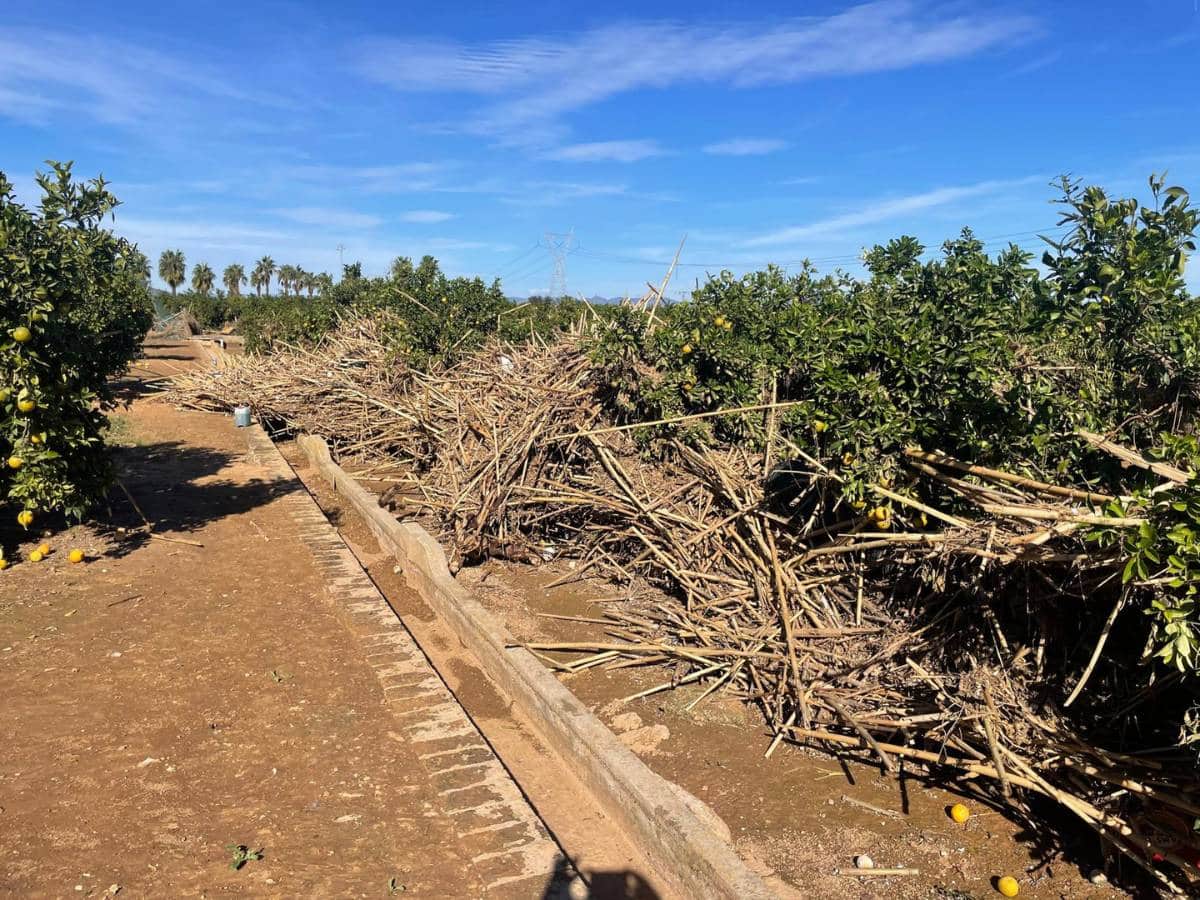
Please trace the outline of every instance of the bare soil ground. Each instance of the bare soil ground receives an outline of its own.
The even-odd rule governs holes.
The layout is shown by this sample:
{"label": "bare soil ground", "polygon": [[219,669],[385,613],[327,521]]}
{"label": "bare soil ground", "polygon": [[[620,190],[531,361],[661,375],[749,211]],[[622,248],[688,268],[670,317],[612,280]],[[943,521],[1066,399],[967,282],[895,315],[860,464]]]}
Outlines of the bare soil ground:
{"label": "bare soil ground", "polygon": [[[388,734],[395,725],[384,707],[381,687],[325,598],[323,584],[278,500],[298,484],[266,477],[228,418],[180,411],[141,396],[143,384],[131,382],[129,408],[115,416],[122,479],[160,535],[203,545],[112,535],[81,526],[48,534],[54,552],[44,563],[19,562],[0,575],[0,896],[194,896],[379,897],[395,893],[435,897],[477,897],[480,887],[409,746]],[[195,363],[195,344],[158,342],[137,374],[146,376]],[[44,535],[1,532],[10,558],[23,557]],[[141,519],[118,490],[112,498],[112,522],[134,528]],[[230,845],[262,850],[262,858],[231,869]],[[89,551],[86,565],[67,565],[66,552],[74,546]]]}

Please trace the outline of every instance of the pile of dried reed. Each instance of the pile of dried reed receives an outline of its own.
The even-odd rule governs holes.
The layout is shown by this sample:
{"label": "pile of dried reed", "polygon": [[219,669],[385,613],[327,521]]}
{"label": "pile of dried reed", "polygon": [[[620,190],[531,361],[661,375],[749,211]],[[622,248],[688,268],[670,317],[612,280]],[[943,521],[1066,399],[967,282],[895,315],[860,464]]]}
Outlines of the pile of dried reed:
{"label": "pile of dried reed", "polygon": [[[1140,520],[1100,516],[1104,495],[977,466],[916,448],[907,452],[907,484],[871,488],[894,509],[887,528],[835,501],[837,474],[778,435],[767,455],[676,440],[659,446],[654,460],[635,452],[627,427],[607,425],[577,338],[513,347],[493,343],[452,367],[415,373],[390,359],[372,322],[356,319],[315,348],[230,360],[217,372],[182,375],[172,392],[176,401],[208,409],[250,401],[272,425],[313,433],[394,483],[385,500],[403,516],[422,516],[439,530],[456,564],[497,556],[536,562],[546,550],[578,560],[573,577],[600,575],[672,600],[610,607],[604,620],[610,640],[528,645],[554,667],[574,671],[597,665],[671,663],[674,676],[643,695],[695,682],[730,692],[760,706],[774,735],[768,755],[782,742],[809,742],[873,758],[889,773],[908,761],[963,780],[995,801],[1023,810],[1030,794],[1056,801],[1169,890],[1182,891],[1194,874],[1198,844],[1190,822],[1200,815],[1200,780],[1194,752],[1161,728],[1155,705],[1178,700],[1181,678],[1152,678],[1128,665],[1141,651],[1113,635],[1123,609],[1115,556],[1081,540],[1086,526],[1137,527]],[[921,480],[935,482],[953,513],[910,498]],[[1136,466],[1157,466],[1094,434],[1079,438]],[[1187,477],[1173,470],[1159,472],[1171,482]]]}

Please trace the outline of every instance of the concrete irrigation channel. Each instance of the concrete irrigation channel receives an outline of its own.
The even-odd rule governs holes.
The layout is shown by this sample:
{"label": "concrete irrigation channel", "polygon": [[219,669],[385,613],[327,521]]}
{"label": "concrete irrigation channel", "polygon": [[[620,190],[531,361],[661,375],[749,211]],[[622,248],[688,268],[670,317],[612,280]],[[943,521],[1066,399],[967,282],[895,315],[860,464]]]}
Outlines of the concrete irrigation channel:
{"label": "concrete irrigation channel", "polygon": [[[450,575],[441,546],[416,523],[401,523],[379,505],[376,498],[333,461],[322,439],[303,435],[297,442],[308,462],[368,527],[383,548],[393,556],[408,585],[417,592],[472,657],[480,670],[505,699],[513,715],[532,728],[581,789],[569,815],[576,817],[580,807],[597,807],[621,832],[662,891],[681,897],[773,898],[780,895],[740,859],[729,844],[716,817],[703,803],[651,771],[527,650],[517,646],[502,626]],[[586,873],[589,847],[580,846]],[[554,826],[554,815],[547,812],[548,825]],[[523,773],[513,769],[519,782]]]}

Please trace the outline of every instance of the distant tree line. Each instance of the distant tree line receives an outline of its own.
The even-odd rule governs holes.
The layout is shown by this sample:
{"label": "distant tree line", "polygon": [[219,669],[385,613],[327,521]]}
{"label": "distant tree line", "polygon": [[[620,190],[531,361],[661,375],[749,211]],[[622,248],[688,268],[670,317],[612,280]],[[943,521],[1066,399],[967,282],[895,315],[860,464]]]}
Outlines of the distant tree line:
{"label": "distant tree line", "polygon": [[[243,264],[235,263],[226,266],[222,274],[222,282],[229,297],[242,296],[242,287],[247,284],[252,285],[257,296],[270,295],[271,281],[275,280],[284,296],[313,296],[319,291],[333,284],[332,277],[327,273],[311,273],[298,266],[287,264],[279,265],[269,256],[264,256],[256,262],[248,277]],[[177,295],[178,288],[187,281],[187,269],[185,256],[182,250],[170,249],[159,254],[158,275],[170,288],[172,295]],[[206,262],[199,262],[192,269],[190,284],[193,293],[203,296],[211,295],[215,284],[215,272]]]}

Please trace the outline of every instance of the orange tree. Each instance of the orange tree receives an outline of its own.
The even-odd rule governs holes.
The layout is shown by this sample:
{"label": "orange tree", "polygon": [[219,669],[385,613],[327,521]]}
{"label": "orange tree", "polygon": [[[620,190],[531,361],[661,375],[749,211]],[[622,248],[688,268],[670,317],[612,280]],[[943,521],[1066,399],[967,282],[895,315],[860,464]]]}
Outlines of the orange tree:
{"label": "orange tree", "polygon": [[[1192,432],[1200,399],[1200,305],[1188,292],[1182,275],[1198,220],[1185,191],[1151,179],[1152,204],[1110,199],[1099,189],[1062,182],[1062,222],[1070,230],[1043,259],[1044,273],[1032,268],[1030,255],[1013,246],[992,257],[968,230],[942,246],[940,255],[930,260],[914,238],[899,238],[864,253],[865,278],[817,277],[810,267],[793,276],[773,267],[739,277],[724,271],[699,287],[688,300],[650,316],[625,307],[600,331],[592,348],[601,394],[618,416],[633,423],[761,404],[772,399],[794,402],[778,415],[778,428],[793,444],[837,468],[845,498],[861,502],[865,482],[894,476],[904,449],[914,444],[989,465],[1022,469],[1039,478],[1067,473],[1118,483],[1122,476],[1081,448],[1074,431],[1080,425],[1150,448],[1163,431]],[[707,419],[685,426],[638,429],[639,438],[690,430],[725,443],[761,444],[765,415],[756,411]]]}
{"label": "orange tree", "polygon": [[113,403],[107,380],[124,369],[136,354],[153,315],[146,280],[146,259],[134,246],[101,225],[118,202],[101,179],[73,182],[70,164],[52,163],[52,171],[37,177],[44,196],[37,211],[16,203],[10,182],[0,172],[0,461],[0,505],[13,507],[19,524],[27,527],[43,512],[60,512],[79,519],[105,492],[112,474],[102,439],[106,421],[103,410]]}

